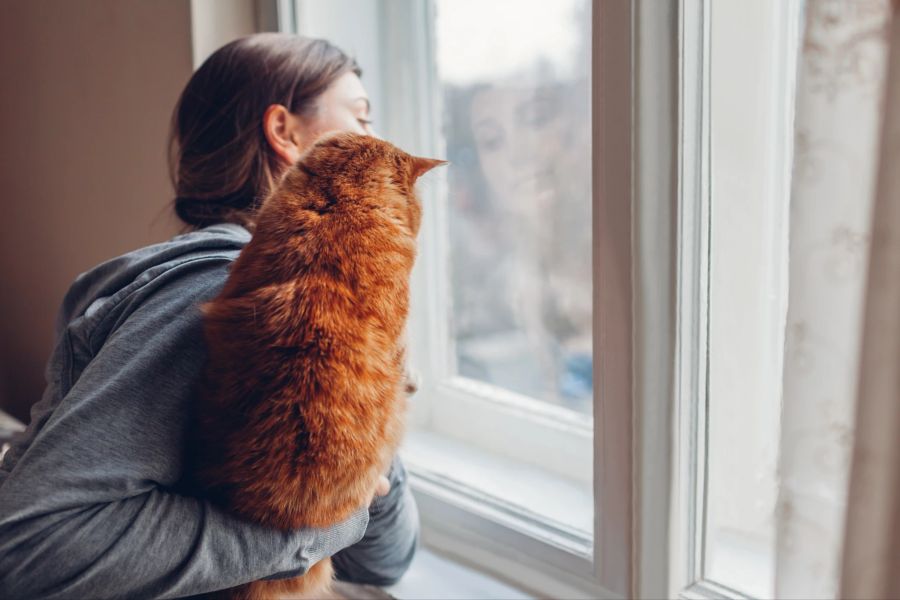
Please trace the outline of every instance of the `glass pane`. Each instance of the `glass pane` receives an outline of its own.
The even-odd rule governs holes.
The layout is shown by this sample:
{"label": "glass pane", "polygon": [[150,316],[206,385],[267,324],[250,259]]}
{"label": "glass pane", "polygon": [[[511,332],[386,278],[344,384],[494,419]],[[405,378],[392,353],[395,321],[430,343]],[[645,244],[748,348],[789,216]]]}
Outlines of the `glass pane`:
{"label": "glass pane", "polygon": [[436,0],[437,61],[444,112],[443,127],[451,168],[449,184],[449,251],[451,286],[450,332],[455,344],[455,369],[458,374],[587,414],[592,412],[590,110],[590,2],[586,0],[525,1],[519,0]]}
{"label": "glass pane", "polygon": [[792,81],[783,66],[796,60],[796,41],[784,26],[792,11],[799,20],[799,3],[780,0],[717,0],[712,10],[710,45],[711,215],[710,238],[707,489],[704,534],[704,577],[753,597],[770,598],[774,595],[776,476],[780,429],[781,370],[787,300],[787,232],[790,152],[786,148],[794,135],[787,115],[792,115]]}

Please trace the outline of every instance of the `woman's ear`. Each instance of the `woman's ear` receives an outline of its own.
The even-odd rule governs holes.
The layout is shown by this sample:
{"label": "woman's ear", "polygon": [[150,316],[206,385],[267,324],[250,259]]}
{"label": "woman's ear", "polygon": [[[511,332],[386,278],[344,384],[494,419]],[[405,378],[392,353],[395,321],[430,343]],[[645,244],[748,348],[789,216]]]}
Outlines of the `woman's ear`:
{"label": "woman's ear", "polygon": [[294,164],[299,158],[301,154],[300,146],[301,142],[299,134],[299,121],[285,106],[278,104],[272,104],[266,110],[263,117],[263,130],[268,143],[274,152],[288,165]]}

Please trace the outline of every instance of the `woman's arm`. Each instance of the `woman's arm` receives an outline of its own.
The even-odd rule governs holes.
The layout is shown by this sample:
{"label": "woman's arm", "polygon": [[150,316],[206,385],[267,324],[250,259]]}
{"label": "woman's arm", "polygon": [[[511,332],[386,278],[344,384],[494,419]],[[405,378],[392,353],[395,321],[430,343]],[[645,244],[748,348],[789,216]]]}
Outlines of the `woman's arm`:
{"label": "woman's arm", "polygon": [[226,278],[227,260],[189,260],[159,275],[118,303],[102,320],[114,329],[96,355],[79,374],[78,352],[91,347],[93,332],[81,335],[71,326],[61,337],[49,370],[44,402],[56,405],[49,417],[32,424],[18,447],[14,444],[4,465],[6,476],[0,485],[0,598],[164,598],[203,593],[286,572],[304,572],[311,564],[361,539],[369,519],[364,507],[345,523],[322,530],[275,531],[239,520],[202,501],[172,491],[181,475],[183,449],[195,380],[205,360],[201,320],[195,305],[214,296]]}
{"label": "woman's arm", "polygon": [[337,578],[349,582],[384,586],[396,583],[409,567],[419,544],[419,517],[417,507],[408,485],[406,469],[397,455],[393,460],[388,477],[391,484],[390,492],[386,496],[375,499],[369,510],[369,525],[362,540],[336,554],[332,558]]}

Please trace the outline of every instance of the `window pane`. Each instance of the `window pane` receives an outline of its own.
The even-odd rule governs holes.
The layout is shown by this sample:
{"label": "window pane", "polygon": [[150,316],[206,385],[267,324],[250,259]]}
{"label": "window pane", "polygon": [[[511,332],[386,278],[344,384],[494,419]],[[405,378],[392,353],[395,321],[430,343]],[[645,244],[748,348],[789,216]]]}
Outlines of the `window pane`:
{"label": "window pane", "polygon": [[709,308],[709,385],[704,577],[753,597],[770,598],[774,593],[775,505],[778,493],[776,471],[779,446],[781,370],[787,300],[786,266],[790,152],[785,149],[794,135],[787,115],[792,114],[791,80],[783,65],[795,62],[797,48],[785,25],[791,14],[799,15],[798,4],[775,0],[748,2],[740,0],[717,1],[712,11],[710,47],[711,202]]}
{"label": "window pane", "polygon": [[449,316],[456,374],[588,414],[592,407],[590,148],[590,98],[589,94],[590,4],[587,0],[526,1],[518,0],[436,0],[436,47],[447,155],[452,164],[449,183],[449,254],[452,297]]}

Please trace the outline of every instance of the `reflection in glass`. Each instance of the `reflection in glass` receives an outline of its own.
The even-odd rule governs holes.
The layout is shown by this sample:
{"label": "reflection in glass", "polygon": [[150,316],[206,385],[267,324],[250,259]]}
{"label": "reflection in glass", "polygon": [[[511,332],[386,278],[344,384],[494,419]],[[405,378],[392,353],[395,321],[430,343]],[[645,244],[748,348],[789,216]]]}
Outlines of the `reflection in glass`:
{"label": "reflection in glass", "polygon": [[437,60],[444,111],[444,133],[449,161],[449,232],[452,302],[449,318],[457,374],[584,413],[592,412],[590,101],[589,90],[590,4],[587,0],[521,1],[436,0]]}

